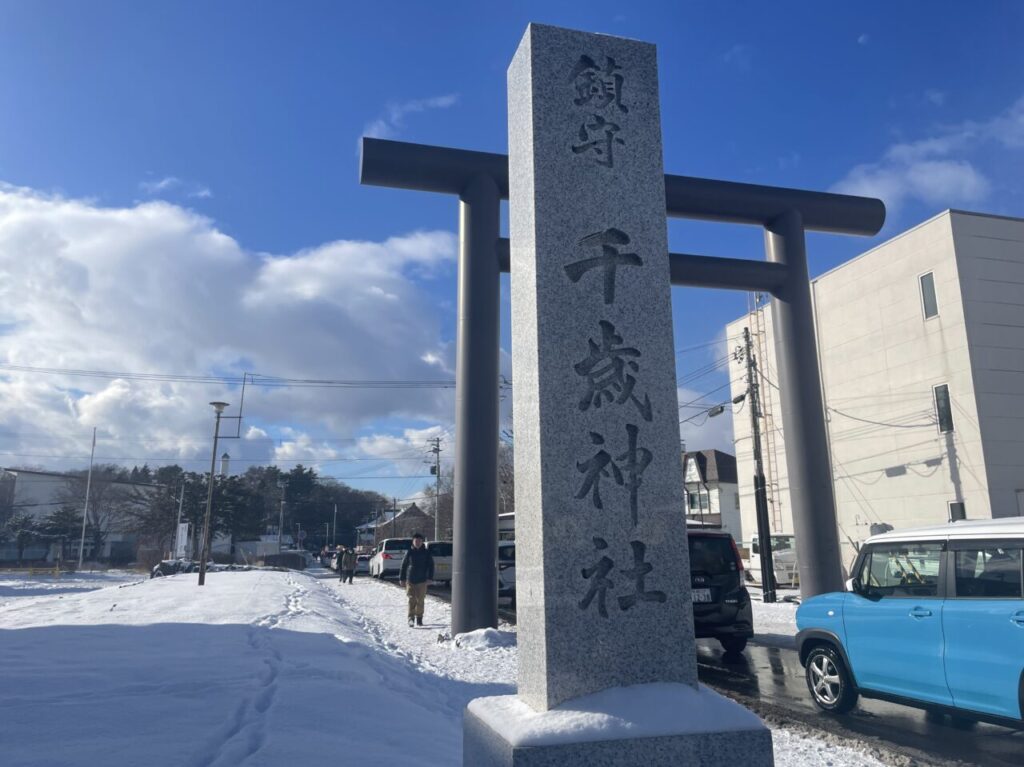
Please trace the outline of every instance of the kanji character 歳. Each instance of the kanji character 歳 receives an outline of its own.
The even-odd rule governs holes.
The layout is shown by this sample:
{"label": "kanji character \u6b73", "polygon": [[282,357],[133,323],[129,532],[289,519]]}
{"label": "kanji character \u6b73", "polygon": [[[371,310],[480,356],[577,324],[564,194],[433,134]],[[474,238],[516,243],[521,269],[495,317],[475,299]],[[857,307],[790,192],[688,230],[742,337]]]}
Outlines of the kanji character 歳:
{"label": "kanji character \u6b73", "polygon": [[622,88],[624,79],[620,72],[622,67],[618,65],[612,57],[605,56],[605,66],[600,68],[591,56],[582,55],[573,69],[569,79],[577,94],[573,104],[579,106],[590,105],[601,110],[613,103],[621,112],[627,113],[628,109],[622,102]]}
{"label": "kanji character \u6b73", "polygon": [[[585,498],[588,493],[592,493],[592,502],[595,508],[603,510],[603,504],[600,494],[600,478],[613,476],[616,484],[621,485],[625,482],[622,473],[612,460],[612,456],[602,448],[590,459],[584,463],[577,462],[577,470],[586,475],[582,486],[575,497],[579,499]],[[596,432],[590,432],[591,442],[595,445],[604,445],[604,437]]]}
{"label": "kanji character \u6b73", "polygon": [[571,146],[573,154],[592,153],[596,162],[609,168],[614,167],[614,144],[625,145],[625,141],[615,135],[622,129],[618,124],[607,120],[599,115],[593,114],[581,124],[578,133],[579,143]]}
{"label": "kanji character \u6b73", "polygon": [[646,591],[644,581],[646,577],[653,569],[653,565],[644,561],[646,548],[645,544],[639,541],[631,541],[630,545],[633,552],[633,569],[619,571],[625,576],[631,579],[634,584],[634,593],[627,595],[619,596],[617,601],[621,610],[628,610],[640,601],[649,601],[663,603],[667,600],[667,595],[660,591]]}
{"label": "kanji character \u6b73", "polygon": [[[586,610],[595,598],[597,598],[597,610],[601,617],[608,618],[606,603],[606,593],[608,589],[614,587],[614,583],[607,576],[614,567],[614,563],[608,556],[604,555],[590,567],[581,569],[583,578],[591,580],[588,592],[578,604],[580,610]],[[603,539],[595,536],[593,540],[596,551],[602,551],[608,548],[608,543]]]}
{"label": "kanji character \u6b73", "polygon": [[615,228],[611,228],[583,237],[578,244],[584,247],[600,246],[602,255],[577,261],[563,267],[572,284],[578,282],[586,272],[596,268],[602,268],[604,272],[603,279],[604,303],[608,305],[614,303],[616,278],[616,271],[619,266],[643,266],[643,261],[637,253],[619,253],[619,246],[630,244],[630,237],[624,232]]}
{"label": "kanji character \u6b73", "polygon": [[585,411],[592,405],[599,408],[603,401],[620,405],[632,400],[646,421],[652,421],[652,412],[649,397],[645,394],[643,402],[633,393],[637,379],[626,371],[638,372],[639,364],[633,359],[642,355],[636,348],[616,346],[624,341],[611,322],[600,320],[602,336],[600,344],[588,338],[590,353],[586,359],[573,365],[577,374],[587,378],[588,390],[579,403],[579,409]]}

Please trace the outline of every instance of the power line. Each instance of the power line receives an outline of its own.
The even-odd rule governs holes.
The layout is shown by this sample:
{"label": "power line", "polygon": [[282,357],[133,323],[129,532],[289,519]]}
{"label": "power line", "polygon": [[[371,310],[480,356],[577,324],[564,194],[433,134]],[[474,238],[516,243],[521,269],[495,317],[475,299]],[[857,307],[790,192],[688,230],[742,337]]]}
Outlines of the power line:
{"label": "power line", "polygon": [[[266,388],[356,388],[379,389],[446,389],[455,387],[455,380],[379,379],[375,380],[291,378],[260,374],[248,374],[242,377],[224,376],[118,372],[112,371],[37,367],[0,363],[0,370],[38,374],[94,378],[132,380],[169,383],[214,384],[240,386],[244,383]],[[511,383],[504,379],[498,386],[509,387]]]}

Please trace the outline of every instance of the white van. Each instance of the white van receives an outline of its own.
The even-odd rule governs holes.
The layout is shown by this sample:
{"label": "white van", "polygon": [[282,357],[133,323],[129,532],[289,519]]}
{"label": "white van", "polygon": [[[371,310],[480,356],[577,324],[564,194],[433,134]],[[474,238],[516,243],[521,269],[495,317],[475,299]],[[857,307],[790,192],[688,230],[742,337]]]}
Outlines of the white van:
{"label": "white van", "polygon": [[452,578],[452,542],[448,541],[430,541],[425,544],[432,557],[434,564],[434,581],[445,583],[446,585],[450,586]]}
{"label": "white van", "polygon": [[370,560],[369,571],[371,576],[380,579],[399,575],[403,559],[407,550],[412,547],[412,538],[392,538],[380,541],[375,547]]}

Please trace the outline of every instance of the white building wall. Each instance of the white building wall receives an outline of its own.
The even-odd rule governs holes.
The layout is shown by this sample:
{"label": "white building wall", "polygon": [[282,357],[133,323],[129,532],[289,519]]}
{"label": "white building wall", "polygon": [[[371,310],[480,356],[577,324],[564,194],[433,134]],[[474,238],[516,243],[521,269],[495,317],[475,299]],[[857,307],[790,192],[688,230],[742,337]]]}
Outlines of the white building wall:
{"label": "white building wall", "polygon": [[[945,212],[812,281],[841,542],[848,560],[854,555],[854,544],[869,536],[872,523],[886,523],[898,529],[947,521],[949,501],[964,501],[969,518],[992,516],[988,472],[993,470],[999,490],[999,509],[1014,509],[1024,458],[1024,435],[997,422],[1002,408],[1024,415],[1023,374],[1007,371],[986,353],[969,353],[968,338],[1008,345],[1020,371],[1024,372],[1024,307],[1012,303],[1024,301],[1024,260],[993,262],[991,253],[1015,252],[1004,229],[1022,230],[1024,222],[997,222],[985,217]],[[779,444],[768,476],[774,511],[781,511],[777,532],[792,532],[776,377],[769,310],[762,318],[752,315],[728,325],[728,337],[740,335],[744,326],[764,325],[758,339],[768,351],[762,357],[762,395],[775,422],[761,426]],[[754,528],[749,414],[744,411],[734,417],[744,539],[748,539]],[[953,408],[954,431],[948,435],[938,433],[932,387],[948,384]],[[929,270],[934,276],[939,312],[935,318],[924,318],[918,278]],[[1001,463],[986,462],[974,381],[984,393],[986,440],[998,438]],[[999,305],[984,281],[997,277],[1021,280],[1016,297]],[[734,395],[747,388],[740,367],[733,365]],[[997,320],[1015,327],[994,331]],[[971,324],[968,332],[963,291]]]}
{"label": "white building wall", "polygon": [[[951,215],[954,235],[977,403],[977,423],[983,437],[991,516],[1012,516],[1024,513],[1021,501],[1024,496],[1024,220],[982,216],[953,211]],[[971,417],[954,409],[953,418],[964,420]]]}

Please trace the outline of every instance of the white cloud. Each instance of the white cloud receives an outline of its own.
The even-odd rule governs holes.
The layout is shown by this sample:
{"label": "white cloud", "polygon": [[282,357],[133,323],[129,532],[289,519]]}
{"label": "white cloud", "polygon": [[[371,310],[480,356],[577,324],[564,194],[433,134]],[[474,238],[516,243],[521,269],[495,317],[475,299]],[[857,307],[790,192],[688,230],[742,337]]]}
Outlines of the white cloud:
{"label": "white cloud", "polygon": [[750,45],[738,43],[734,45],[722,55],[722,59],[725,63],[735,67],[741,71],[746,71],[751,68],[753,56],[753,49]]}
{"label": "white cloud", "polygon": [[870,40],[869,34],[863,33],[858,36],[857,41],[858,44],[863,46],[868,44]]}
{"label": "white cloud", "polygon": [[411,114],[421,113],[429,110],[449,108],[457,103],[459,98],[459,94],[453,93],[440,96],[397,103],[392,103],[387,106],[384,114],[369,122],[365,125],[362,135],[367,137],[380,138],[395,138],[404,127],[406,117]]}
{"label": "white cloud", "polygon": [[925,91],[924,96],[925,101],[935,106],[944,106],[946,102],[947,94],[941,90],[935,89],[929,89]]}
{"label": "white cloud", "polygon": [[139,182],[139,188],[147,195],[153,197],[163,196],[175,192],[190,198],[206,199],[213,196],[212,191],[205,185],[185,181],[175,176],[167,176],[160,179]]}
{"label": "white cloud", "polygon": [[144,181],[139,184],[140,189],[150,195],[155,195],[180,186],[181,182],[177,177],[172,176],[168,176],[155,181]]}
{"label": "white cloud", "polygon": [[295,439],[282,441],[280,445],[274,448],[274,460],[287,463],[309,461],[320,461],[338,458],[342,454],[326,441],[316,442],[307,434],[299,434]]}
{"label": "white cloud", "polygon": [[[212,220],[167,202],[153,201],[126,208],[108,208],[0,184],[0,363],[44,368],[241,376],[242,371],[316,379],[449,379],[436,360],[449,358],[450,341],[441,336],[442,312],[415,279],[422,274],[443,274],[452,268],[457,239],[448,232],[418,232],[378,242],[337,241],[289,256],[254,254],[217,229]],[[240,391],[232,385],[34,374],[0,369],[0,420],[5,432],[52,435],[50,454],[75,457],[46,465],[81,466],[88,457],[88,437],[94,424],[108,445],[96,454],[120,458],[181,457],[201,471],[208,457],[213,415],[206,402],[219,398],[234,404],[227,414],[236,415]],[[350,437],[386,418],[448,423],[452,413],[451,390],[276,388],[255,386],[246,391],[246,416],[261,427],[242,426],[246,438],[230,448],[233,458],[271,458],[271,434],[290,424],[296,429],[273,455],[281,460],[333,456],[338,449],[306,435],[306,424],[317,424],[316,433]],[[26,436],[22,445],[7,438],[0,465],[16,463],[19,455],[44,453]]]}
{"label": "white cloud", "polygon": [[833,191],[881,198],[891,211],[897,211],[909,199],[949,208],[961,204],[976,204],[988,198],[992,189],[992,183],[984,172],[978,169],[973,155],[987,144],[995,144],[1005,149],[1024,149],[1024,97],[1001,114],[987,121],[967,121],[938,128],[933,135],[914,141],[897,143],[889,147],[880,160],[855,166],[833,187]]}

